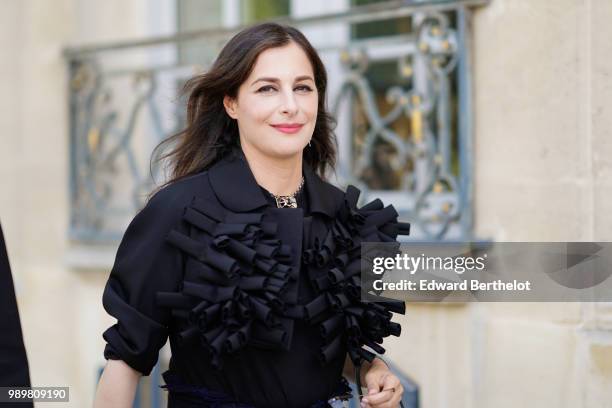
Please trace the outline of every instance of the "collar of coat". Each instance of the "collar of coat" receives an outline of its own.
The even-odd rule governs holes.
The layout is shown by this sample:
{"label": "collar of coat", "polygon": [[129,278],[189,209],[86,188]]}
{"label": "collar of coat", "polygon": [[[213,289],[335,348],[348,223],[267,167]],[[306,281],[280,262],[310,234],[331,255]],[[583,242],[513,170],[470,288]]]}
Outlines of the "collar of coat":
{"label": "collar of coat", "polygon": [[[216,196],[223,206],[234,212],[248,212],[267,205],[268,203],[255,178],[241,149],[236,147],[232,153],[221,159],[209,169],[209,180]],[[323,214],[329,217],[333,217],[340,205],[343,195],[341,191],[332,185],[322,180],[315,172],[310,165],[303,161],[303,173],[305,180],[305,187],[308,193],[310,212]],[[250,197],[246,201],[245,197]]]}

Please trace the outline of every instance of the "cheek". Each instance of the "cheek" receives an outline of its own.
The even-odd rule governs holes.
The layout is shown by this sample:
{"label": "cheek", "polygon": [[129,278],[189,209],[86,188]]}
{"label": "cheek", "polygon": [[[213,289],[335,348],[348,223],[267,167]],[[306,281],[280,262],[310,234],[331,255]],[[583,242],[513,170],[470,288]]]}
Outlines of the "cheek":
{"label": "cheek", "polygon": [[267,121],[270,116],[275,112],[275,105],[271,100],[272,98],[245,97],[243,100],[243,104],[241,110],[241,117],[252,123],[263,122]]}
{"label": "cheek", "polygon": [[305,99],[302,107],[304,111],[308,116],[312,118],[316,117],[318,109],[318,98],[316,94]]}

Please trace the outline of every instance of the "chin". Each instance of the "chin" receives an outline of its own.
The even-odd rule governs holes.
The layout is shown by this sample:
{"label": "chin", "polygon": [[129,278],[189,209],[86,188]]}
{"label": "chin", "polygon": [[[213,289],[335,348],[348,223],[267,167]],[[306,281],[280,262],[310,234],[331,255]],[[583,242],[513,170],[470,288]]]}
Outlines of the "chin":
{"label": "chin", "polygon": [[275,157],[291,157],[302,153],[304,148],[304,147],[301,143],[297,143],[278,143],[272,146],[269,146],[265,149],[263,151],[268,154]]}
{"label": "chin", "polygon": [[265,152],[277,157],[290,157],[303,152],[305,146],[307,145],[308,141],[303,138],[296,135],[292,135],[289,137],[275,137],[268,140],[263,150]]}

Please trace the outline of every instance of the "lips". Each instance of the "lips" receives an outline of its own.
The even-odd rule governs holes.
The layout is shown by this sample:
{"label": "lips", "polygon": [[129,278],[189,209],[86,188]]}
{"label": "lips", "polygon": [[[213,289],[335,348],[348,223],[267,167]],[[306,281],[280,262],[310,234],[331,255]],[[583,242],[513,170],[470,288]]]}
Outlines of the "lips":
{"label": "lips", "polygon": [[295,133],[299,131],[303,126],[303,124],[292,123],[289,123],[285,124],[271,125],[272,127],[281,132],[286,133]]}

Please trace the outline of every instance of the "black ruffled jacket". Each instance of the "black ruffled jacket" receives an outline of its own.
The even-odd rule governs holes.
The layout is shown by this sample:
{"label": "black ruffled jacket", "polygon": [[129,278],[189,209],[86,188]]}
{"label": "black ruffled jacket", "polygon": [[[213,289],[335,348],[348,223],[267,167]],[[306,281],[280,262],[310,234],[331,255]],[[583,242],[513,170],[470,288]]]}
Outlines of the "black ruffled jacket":
{"label": "black ruffled jacket", "polygon": [[[301,209],[276,208],[270,205],[254,178],[239,148],[206,171],[174,183],[157,193],[131,223],[125,233],[103,296],[104,308],[119,321],[102,334],[106,341],[105,358],[121,359],[140,373],[148,376],[157,360],[159,350],[170,336],[172,355],[170,371],[186,383],[237,395],[239,400],[271,406],[292,406],[290,393],[303,401],[312,395],[312,400],[331,394],[342,371],[342,364],[347,353],[356,365],[375,356],[365,346],[377,353],[385,352],[380,344],[385,336],[400,334],[400,325],[391,321],[392,312],[404,313],[403,302],[365,303],[360,302],[360,242],[395,242],[397,235],[408,235],[410,224],[398,222],[396,210],[377,199],[357,209],[359,190],[351,186],[344,192],[319,178],[307,164],[303,166],[308,213]],[[285,372],[297,364],[302,385],[287,391],[286,379],[297,374]],[[298,298],[298,286],[308,284],[310,296]],[[252,382],[265,389],[245,391]],[[274,386],[282,396],[275,397]]]}

